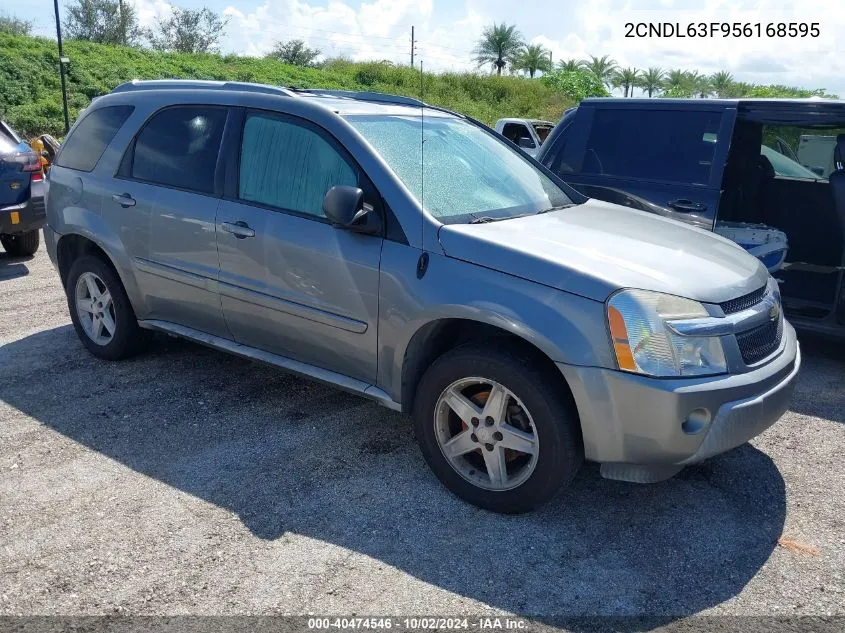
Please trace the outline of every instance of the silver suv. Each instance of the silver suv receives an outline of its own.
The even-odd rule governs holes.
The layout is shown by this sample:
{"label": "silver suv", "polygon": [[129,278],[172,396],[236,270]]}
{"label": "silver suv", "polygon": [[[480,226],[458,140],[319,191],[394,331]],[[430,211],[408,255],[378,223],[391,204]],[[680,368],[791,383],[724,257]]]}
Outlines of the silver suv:
{"label": "silver suv", "polygon": [[162,331],[274,365],[342,388],[413,416],[417,438],[430,467],[448,488],[471,503],[503,513],[533,509],[571,482],[584,458],[598,462],[605,477],[640,482],[663,480],[683,467],[741,444],[773,424],[787,408],[801,359],[794,330],[782,317],[778,287],[758,261],[732,242],[673,221],[585,198],[508,141],[469,118],[410,99],[377,94],[294,90],[247,84],[175,81],[127,83],[95,101],[74,126],[49,177],[47,247],[66,290],[71,318],[82,343],[97,357],[114,361],[140,350],[150,330]]}

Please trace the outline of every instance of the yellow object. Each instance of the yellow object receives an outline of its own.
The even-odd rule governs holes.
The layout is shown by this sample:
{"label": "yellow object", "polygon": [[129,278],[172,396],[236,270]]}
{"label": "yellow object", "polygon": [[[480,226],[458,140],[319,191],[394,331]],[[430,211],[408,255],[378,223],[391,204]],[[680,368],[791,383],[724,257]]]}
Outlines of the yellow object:
{"label": "yellow object", "polygon": [[14,211],[10,213],[11,220],[11,224],[15,225],[20,223],[20,216],[18,211]]}
{"label": "yellow object", "polygon": [[619,311],[614,306],[608,306],[608,315],[610,328],[614,349],[620,369],[636,371],[637,367],[629,342],[628,334],[624,319]]}

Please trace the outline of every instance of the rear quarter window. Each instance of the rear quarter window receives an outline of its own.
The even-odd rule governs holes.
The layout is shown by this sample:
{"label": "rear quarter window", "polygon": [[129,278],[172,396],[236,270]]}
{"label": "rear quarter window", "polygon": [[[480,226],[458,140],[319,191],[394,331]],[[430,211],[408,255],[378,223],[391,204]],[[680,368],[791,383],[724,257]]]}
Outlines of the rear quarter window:
{"label": "rear quarter window", "polygon": [[93,111],[84,116],[62,146],[56,161],[56,165],[76,170],[89,172],[93,170],[107,147],[117,132],[134,110],[134,106],[108,106]]}
{"label": "rear quarter window", "polygon": [[598,174],[643,180],[664,181],[688,184],[708,184],[716,145],[708,136],[718,133],[722,112],[622,109],[600,109],[596,109],[580,172],[587,174]]}

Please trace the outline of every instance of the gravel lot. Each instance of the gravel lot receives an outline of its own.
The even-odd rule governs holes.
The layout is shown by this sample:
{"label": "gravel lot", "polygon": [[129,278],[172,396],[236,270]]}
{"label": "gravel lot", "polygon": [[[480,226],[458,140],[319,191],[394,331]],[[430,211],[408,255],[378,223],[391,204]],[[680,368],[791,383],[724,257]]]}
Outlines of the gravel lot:
{"label": "gravel lot", "polygon": [[779,423],[751,444],[686,470],[670,481],[645,487],[602,480],[595,465],[586,465],[570,490],[539,512],[517,517],[496,516],[463,504],[444,490],[425,466],[406,418],[369,402],[254,363],[167,338],[157,338],[148,354],[118,364],[98,361],[85,352],[72,329],[59,281],[43,249],[31,260],[13,260],[0,252],[0,614],[434,614],[516,613],[545,623],[560,615],[650,615],[670,621],[690,614],[845,614],[845,347],[803,340],[805,363],[792,409]]}

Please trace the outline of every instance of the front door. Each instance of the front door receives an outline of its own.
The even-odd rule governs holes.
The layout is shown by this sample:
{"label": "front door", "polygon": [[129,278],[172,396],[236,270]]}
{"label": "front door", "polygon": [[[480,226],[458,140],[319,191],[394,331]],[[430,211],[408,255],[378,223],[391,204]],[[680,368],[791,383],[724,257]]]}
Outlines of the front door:
{"label": "front door", "polygon": [[605,107],[580,107],[576,113],[576,118],[556,156],[547,156],[545,160],[566,182],[587,196],[655,212],[704,228],[712,228],[718,211],[723,170],[728,143],[719,140],[729,139],[736,111],[717,107],[710,109],[662,109],[658,107],[638,108],[616,105]]}
{"label": "front door", "polygon": [[330,226],[321,209],[325,193],[334,185],[361,186],[369,203],[375,204],[373,189],[360,169],[329,134],[303,119],[255,110],[246,114],[240,142],[240,156],[232,199],[222,202],[218,212],[217,238],[220,266],[220,293],[225,319],[236,341],[365,381],[376,381],[376,364],[379,273],[382,237],[356,234]]}

